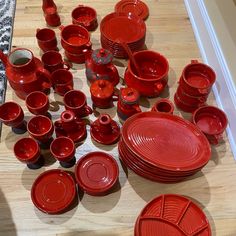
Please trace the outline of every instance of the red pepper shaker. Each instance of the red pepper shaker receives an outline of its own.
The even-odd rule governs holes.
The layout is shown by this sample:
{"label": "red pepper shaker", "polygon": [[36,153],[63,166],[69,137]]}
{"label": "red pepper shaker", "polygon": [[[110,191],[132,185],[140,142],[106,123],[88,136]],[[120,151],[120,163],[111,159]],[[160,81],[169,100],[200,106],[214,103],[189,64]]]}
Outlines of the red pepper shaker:
{"label": "red pepper shaker", "polygon": [[59,16],[57,11],[57,7],[53,0],[43,0],[42,8],[44,13],[45,19],[48,25],[54,27],[61,25],[60,16]]}
{"label": "red pepper shaker", "polygon": [[137,90],[132,88],[121,88],[120,92],[120,96],[117,105],[117,112],[118,116],[122,122],[124,121],[131,116],[137,113],[142,112],[140,108],[138,103],[139,101],[139,94]]}

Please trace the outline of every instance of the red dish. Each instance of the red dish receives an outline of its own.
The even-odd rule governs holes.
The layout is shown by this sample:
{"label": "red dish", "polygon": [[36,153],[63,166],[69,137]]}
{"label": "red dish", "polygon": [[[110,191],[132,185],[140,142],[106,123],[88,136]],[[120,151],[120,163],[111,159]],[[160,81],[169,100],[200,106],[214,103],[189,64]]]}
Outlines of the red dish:
{"label": "red dish", "polygon": [[149,10],[147,5],[143,2],[139,0],[138,1],[128,0],[122,0],[118,2],[115,7],[115,12],[120,13],[124,13],[128,14],[131,13],[143,19],[144,20],[148,17],[149,13]]}
{"label": "red dish", "polygon": [[71,205],[75,198],[76,194],[76,187],[75,182],[72,176],[68,173],[62,170],[53,169],[55,170],[50,170],[43,173],[36,179],[32,187],[31,192],[31,197],[32,201],[37,208],[43,212],[50,214],[56,214],[64,212]]}
{"label": "red dish", "polygon": [[208,141],[200,130],[193,124],[181,118],[167,113],[147,112],[143,112],[130,117],[124,124],[122,130],[122,137],[126,145],[135,155],[140,156],[147,162],[159,166],[164,169],[175,171],[188,171],[202,167],[209,161],[211,154],[211,150]]}
{"label": "red dish", "polygon": [[202,236],[211,236],[211,229],[207,218],[202,210],[193,202],[187,198],[179,195],[171,194],[166,194],[157,197],[148,203],[141,212],[136,222],[134,236],[152,236],[157,235],[164,236],[168,235],[183,236],[191,236],[195,235]]}
{"label": "red dish", "polygon": [[106,153],[102,152],[91,152],[81,158],[80,158],[76,165],[75,174],[77,182],[82,189],[87,193],[91,195],[102,195],[107,194],[110,189],[115,185],[118,179],[119,172],[119,168],[114,158],[110,155]]}

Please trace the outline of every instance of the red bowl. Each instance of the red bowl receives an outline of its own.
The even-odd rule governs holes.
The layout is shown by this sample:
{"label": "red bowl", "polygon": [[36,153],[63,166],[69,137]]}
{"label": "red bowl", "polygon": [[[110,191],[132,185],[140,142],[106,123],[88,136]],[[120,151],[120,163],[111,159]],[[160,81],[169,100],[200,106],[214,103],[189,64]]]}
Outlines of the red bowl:
{"label": "red bowl", "polygon": [[37,162],[40,156],[40,149],[38,144],[34,139],[30,138],[22,138],[15,143],[14,148],[14,153],[17,159],[22,162],[27,164],[31,164]]}
{"label": "red bowl", "polygon": [[73,157],[74,159],[75,151],[75,146],[73,140],[67,137],[59,137],[55,139],[54,139],[50,146],[50,150],[53,156],[59,161],[64,162],[69,162]]}
{"label": "red bowl", "polygon": [[32,114],[37,115],[44,115],[48,112],[49,108],[49,100],[46,94],[42,92],[38,91],[35,91],[31,93],[26,97],[26,105],[28,109]]}
{"label": "red bowl", "polygon": [[54,131],[54,127],[52,122],[48,117],[40,115],[37,115],[30,119],[27,125],[27,129],[30,135],[37,140],[43,143],[47,143],[50,140],[52,136]]}
{"label": "red bowl", "polygon": [[152,108],[152,111],[161,112],[163,112],[173,114],[174,108],[174,106],[172,102],[168,99],[159,99],[154,105]]}

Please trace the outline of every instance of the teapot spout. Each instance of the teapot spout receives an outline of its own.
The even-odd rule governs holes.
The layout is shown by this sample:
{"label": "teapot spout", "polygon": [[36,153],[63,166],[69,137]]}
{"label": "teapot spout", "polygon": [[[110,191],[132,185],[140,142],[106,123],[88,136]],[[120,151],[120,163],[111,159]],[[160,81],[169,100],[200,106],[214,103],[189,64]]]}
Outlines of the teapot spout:
{"label": "teapot spout", "polygon": [[0,50],[0,59],[4,65],[6,67],[8,60],[8,59],[7,55],[2,52],[2,50]]}

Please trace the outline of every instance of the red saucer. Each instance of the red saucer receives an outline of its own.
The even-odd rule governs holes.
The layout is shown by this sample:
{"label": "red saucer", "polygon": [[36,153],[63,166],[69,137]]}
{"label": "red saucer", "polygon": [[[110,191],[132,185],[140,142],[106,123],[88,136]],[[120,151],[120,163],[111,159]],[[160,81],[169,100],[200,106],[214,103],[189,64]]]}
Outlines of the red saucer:
{"label": "red saucer", "polygon": [[102,152],[90,152],[79,159],[76,165],[75,172],[76,180],[79,185],[84,191],[90,195],[94,195],[94,196],[107,194],[110,189],[114,186],[118,179],[119,169],[117,163],[114,158],[110,155],[106,153]]}
{"label": "red saucer", "polygon": [[143,2],[139,0],[138,1],[130,0],[122,0],[118,2],[115,7],[115,12],[120,13],[124,13],[128,14],[129,13],[134,13],[132,14],[136,15],[144,20],[148,17],[149,13],[149,10],[147,5]]}
{"label": "red saucer", "polygon": [[49,170],[45,172],[38,176],[33,185],[31,191],[31,197],[32,201],[37,208],[43,212],[50,214],[56,214],[64,212],[72,203],[76,196],[76,185],[74,180],[70,174],[62,170],[55,169],[53,170]]}

